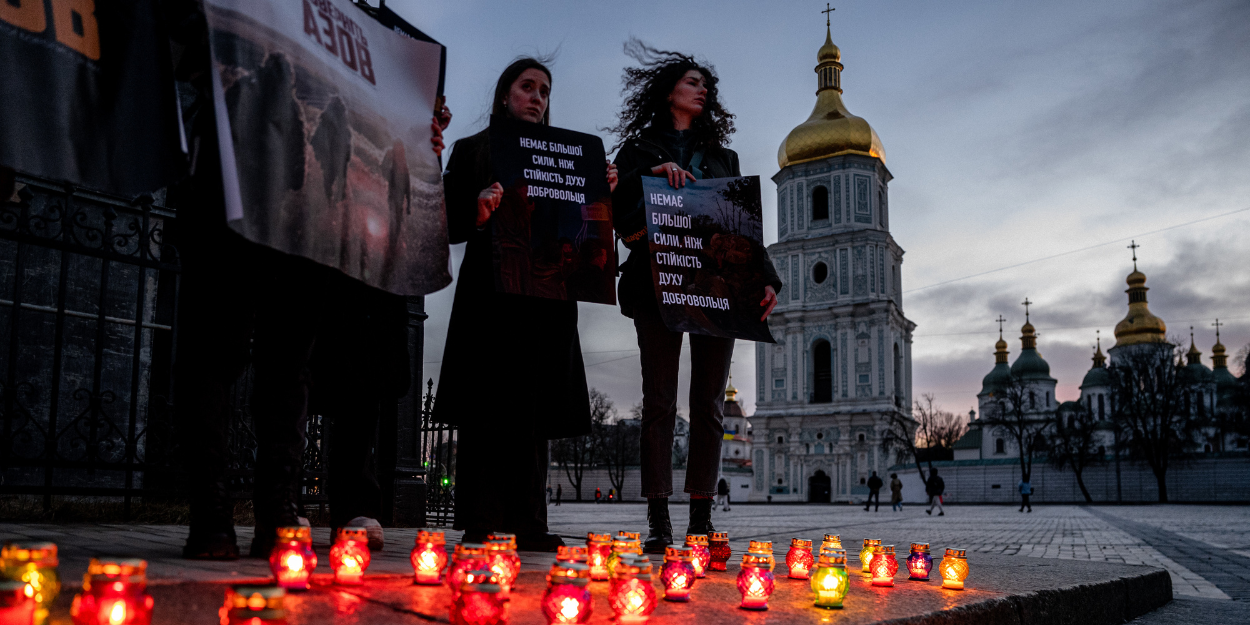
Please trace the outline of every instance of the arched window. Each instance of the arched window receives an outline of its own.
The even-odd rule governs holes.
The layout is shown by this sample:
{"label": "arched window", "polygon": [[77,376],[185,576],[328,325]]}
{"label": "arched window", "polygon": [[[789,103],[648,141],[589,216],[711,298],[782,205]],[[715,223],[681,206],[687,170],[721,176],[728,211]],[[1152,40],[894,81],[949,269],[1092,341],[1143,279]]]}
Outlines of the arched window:
{"label": "arched window", "polygon": [[858,441],[860,442],[864,442],[865,440],[865,436],[863,433],[859,433],[861,434],[858,434]]}
{"label": "arched window", "polygon": [[1005,454],[1005,443],[1004,439],[1000,438],[995,438],[995,449],[994,453],[999,454]]}
{"label": "arched window", "polygon": [[896,405],[903,407],[906,400],[903,393],[902,370],[903,367],[899,345],[896,342],[893,347],[894,357],[893,361],[894,369],[893,375],[894,383],[893,391],[896,399]]}
{"label": "arched window", "polygon": [[1035,393],[1034,391],[1029,391],[1029,399],[1030,409],[1036,408]]}
{"label": "arched window", "polygon": [[817,186],[813,188],[812,196],[811,219],[813,221],[829,219],[829,196],[828,189],[823,186]]}
{"label": "arched window", "polygon": [[1045,394],[1046,406],[1049,407],[1050,405],[1050,395],[1048,391]]}
{"label": "arched window", "polygon": [[1104,394],[1098,394],[1098,416],[1100,420],[1105,419],[1105,409]]}
{"label": "arched window", "polygon": [[818,340],[812,349],[813,357],[814,385],[812,403],[828,403],[832,401],[833,389],[833,377],[831,351],[830,343],[824,340]]}

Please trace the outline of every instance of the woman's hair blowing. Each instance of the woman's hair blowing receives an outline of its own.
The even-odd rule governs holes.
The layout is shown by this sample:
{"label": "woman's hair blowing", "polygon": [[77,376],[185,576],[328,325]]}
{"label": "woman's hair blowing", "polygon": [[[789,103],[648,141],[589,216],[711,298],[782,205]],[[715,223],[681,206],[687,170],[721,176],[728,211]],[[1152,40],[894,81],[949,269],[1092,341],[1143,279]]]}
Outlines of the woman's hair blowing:
{"label": "woman's hair blowing", "polygon": [[734,130],[733,115],[722,106],[719,99],[718,79],[711,65],[679,52],[657,50],[634,37],[624,44],[625,53],[639,63],[638,67],[625,67],[622,92],[626,98],[615,125],[605,130],[618,136],[618,141],[614,149],[619,148],[625,141],[637,137],[646,127],[672,128],[669,96],[683,76],[691,70],[699,71],[704,77],[707,90],[703,112],[691,122],[693,146],[699,149],[727,145]]}

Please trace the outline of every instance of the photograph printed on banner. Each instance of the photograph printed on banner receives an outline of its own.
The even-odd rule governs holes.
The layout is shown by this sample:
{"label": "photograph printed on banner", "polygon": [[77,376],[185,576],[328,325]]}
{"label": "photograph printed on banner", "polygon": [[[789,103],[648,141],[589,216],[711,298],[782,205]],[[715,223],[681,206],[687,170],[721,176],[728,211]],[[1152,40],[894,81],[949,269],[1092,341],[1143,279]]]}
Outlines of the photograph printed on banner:
{"label": "photograph printed on banner", "polygon": [[771,343],[775,342],[766,322],[760,319],[763,312],[760,304],[769,281],[771,265],[762,241],[762,212],[759,176],[688,181],[683,188],[673,189],[664,177],[643,177],[643,199],[647,212],[647,234],[657,301],[662,318],[669,330]]}
{"label": "photograph printed on banner", "polygon": [[449,253],[440,163],[431,146],[431,125],[439,81],[442,46],[388,29],[346,0],[205,0],[214,59],[214,83],[229,225],[250,240],[336,268],[370,285],[401,295],[424,295],[450,284]]}

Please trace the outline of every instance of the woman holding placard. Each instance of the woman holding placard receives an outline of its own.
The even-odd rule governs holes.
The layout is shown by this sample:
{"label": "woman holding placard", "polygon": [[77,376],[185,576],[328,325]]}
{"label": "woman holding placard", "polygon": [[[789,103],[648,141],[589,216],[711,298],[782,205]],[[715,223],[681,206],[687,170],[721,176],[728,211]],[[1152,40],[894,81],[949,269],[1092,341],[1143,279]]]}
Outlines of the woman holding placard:
{"label": "woman holding placard", "polygon": [[[641,449],[642,495],[648,499],[649,534],[643,548],[650,553],[662,553],[673,540],[667,502],[673,492],[671,463],[678,385],[678,370],[684,333],[670,331],[662,320],[655,297],[642,198],[642,176],[664,177],[674,189],[696,179],[741,176],[738,155],[725,146],[734,130],[733,117],[718,101],[718,81],[712,68],[684,54],[656,50],[632,39],[624,48],[641,66],[626,69],[624,81],[628,96],[613,131],[622,143],[615,162],[621,173],[620,183],[613,195],[614,226],[631,251],[617,288],[622,313],[634,320],[640,351],[643,386]],[[712,531],[711,514],[719,468],[724,396],[735,340],[691,333],[690,434],[685,490],[691,496],[689,534],[708,534]],[[767,263],[767,283],[760,300],[761,321],[772,312],[781,283],[771,264]]]}
{"label": "woman holding placard", "polygon": [[[545,496],[549,440],[584,435],[590,432],[589,398],[578,332],[576,302],[496,292],[492,242],[492,219],[504,196],[503,187],[494,179],[490,162],[489,128],[455,143],[443,178],[450,242],[467,242],[457,284],[434,411],[434,420],[459,425],[456,453],[455,528],[465,530],[465,542],[481,542],[489,531],[515,533],[521,550],[554,551],[563,543],[558,536],[548,533]],[[541,60],[523,57],[507,67],[497,81],[491,114],[549,126],[551,73]],[[607,167],[608,186],[615,189],[616,169]]]}

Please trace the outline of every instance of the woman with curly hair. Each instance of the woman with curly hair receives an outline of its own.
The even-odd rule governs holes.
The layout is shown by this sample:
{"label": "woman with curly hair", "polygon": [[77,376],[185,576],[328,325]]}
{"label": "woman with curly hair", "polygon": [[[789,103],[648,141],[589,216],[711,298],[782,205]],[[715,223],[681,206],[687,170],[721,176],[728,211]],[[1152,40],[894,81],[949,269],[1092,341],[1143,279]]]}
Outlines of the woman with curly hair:
{"label": "woman with curly hair", "polygon": [[[624,48],[640,65],[625,69],[624,81],[627,97],[616,126],[610,129],[619,139],[616,164],[621,176],[613,196],[614,226],[632,253],[624,264],[617,292],[623,314],[634,320],[640,350],[643,384],[641,443],[642,495],[647,498],[649,534],[643,546],[648,553],[662,553],[673,541],[667,502],[673,492],[671,455],[673,447],[679,364],[684,333],[670,331],[661,318],[654,294],[642,197],[642,176],[665,177],[674,189],[696,179],[741,176],[738,155],[726,147],[734,130],[733,117],[719,102],[718,80],[711,66],[682,53],[657,50],[633,39]],[[724,395],[735,339],[690,334],[691,370],[689,404],[690,440],[685,489],[691,498],[688,534],[707,534],[712,531],[711,514],[720,459]],[[760,293],[761,319],[768,317],[777,302],[776,291],[782,285],[772,265],[767,263],[768,286]]]}

